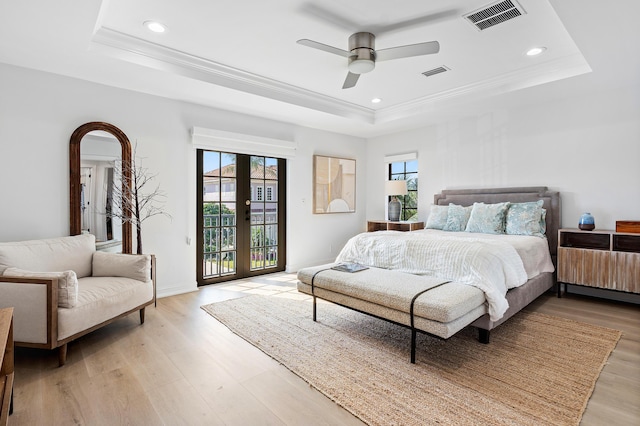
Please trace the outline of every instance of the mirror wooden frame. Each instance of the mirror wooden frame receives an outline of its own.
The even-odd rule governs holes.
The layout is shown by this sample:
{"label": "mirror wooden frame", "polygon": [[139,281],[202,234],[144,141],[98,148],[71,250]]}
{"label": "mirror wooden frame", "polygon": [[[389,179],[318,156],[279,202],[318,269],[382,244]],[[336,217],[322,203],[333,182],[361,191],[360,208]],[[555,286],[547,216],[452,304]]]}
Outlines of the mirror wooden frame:
{"label": "mirror wooden frame", "polygon": [[[122,194],[131,193],[131,145],[127,136],[118,128],[111,124],[103,122],[90,122],[82,125],[75,130],[70,139],[69,153],[70,175],[70,235],[78,235],[82,233],[81,204],[81,188],[80,179],[81,157],[81,151],[80,147],[82,139],[86,134],[92,131],[102,131],[110,133],[119,141],[121,146],[122,175]],[[122,253],[132,254],[132,227],[131,222],[127,220],[131,216],[131,212],[126,209],[123,213],[124,219],[122,225]]]}

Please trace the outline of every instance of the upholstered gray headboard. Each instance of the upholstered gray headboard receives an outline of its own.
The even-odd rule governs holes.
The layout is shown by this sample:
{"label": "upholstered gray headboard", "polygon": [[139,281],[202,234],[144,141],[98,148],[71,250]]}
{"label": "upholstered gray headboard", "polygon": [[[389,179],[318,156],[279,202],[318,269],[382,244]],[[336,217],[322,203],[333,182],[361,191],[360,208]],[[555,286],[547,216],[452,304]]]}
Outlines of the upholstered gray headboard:
{"label": "upholstered gray headboard", "polygon": [[547,227],[546,234],[550,250],[554,264],[556,264],[558,240],[558,230],[561,226],[560,224],[561,212],[560,193],[556,191],[549,191],[547,187],[541,186],[539,187],[488,188],[478,189],[458,189],[444,190],[434,196],[434,204],[439,205],[447,205],[451,203],[464,206],[472,205],[474,202],[495,203],[508,201],[511,202],[527,202],[543,200],[543,206],[546,210],[546,223]]}

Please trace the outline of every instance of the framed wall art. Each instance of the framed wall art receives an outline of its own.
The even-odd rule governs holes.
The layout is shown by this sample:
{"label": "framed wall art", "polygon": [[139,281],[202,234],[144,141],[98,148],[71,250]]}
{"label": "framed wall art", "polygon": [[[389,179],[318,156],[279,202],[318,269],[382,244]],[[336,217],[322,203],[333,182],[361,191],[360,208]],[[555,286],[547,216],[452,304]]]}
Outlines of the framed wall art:
{"label": "framed wall art", "polygon": [[355,212],[356,166],[356,160],[318,155],[314,155],[313,160],[313,212],[317,214],[340,213],[350,213]]}

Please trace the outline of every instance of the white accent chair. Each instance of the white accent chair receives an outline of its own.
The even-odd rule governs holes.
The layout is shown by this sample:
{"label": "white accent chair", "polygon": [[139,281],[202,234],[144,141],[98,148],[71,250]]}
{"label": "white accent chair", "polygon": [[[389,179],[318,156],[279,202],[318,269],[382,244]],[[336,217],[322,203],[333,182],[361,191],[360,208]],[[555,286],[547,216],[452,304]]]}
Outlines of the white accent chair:
{"label": "white accent chair", "polygon": [[67,343],[133,312],[139,311],[141,325],[144,321],[145,307],[155,302],[155,260],[153,255],[120,254],[96,251],[94,235],[84,234],[75,236],[17,242],[0,243],[0,307],[14,307],[14,338],[16,346],[52,349],[59,348],[59,366],[65,365],[67,353]]}

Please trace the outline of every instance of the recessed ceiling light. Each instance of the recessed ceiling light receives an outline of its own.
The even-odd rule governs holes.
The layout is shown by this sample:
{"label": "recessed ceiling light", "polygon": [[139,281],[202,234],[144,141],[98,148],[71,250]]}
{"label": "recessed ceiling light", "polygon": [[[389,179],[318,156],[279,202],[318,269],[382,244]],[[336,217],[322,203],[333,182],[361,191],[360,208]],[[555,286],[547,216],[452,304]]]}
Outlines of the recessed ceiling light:
{"label": "recessed ceiling light", "polygon": [[166,31],[166,27],[162,24],[158,22],[154,21],[145,21],[143,24],[147,29],[153,32],[158,33],[162,33]]}
{"label": "recessed ceiling light", "polygon": [[370,100],[372,101],[371,102],[375,104],[379,103],[383,100],[380,98],[374,98]]}
{"label": "recessed ceiling light", "polygon": [[546,51],[546,47],[535,47],[530,49],[526,52],[527,57],[528,56],[536,56]]}

